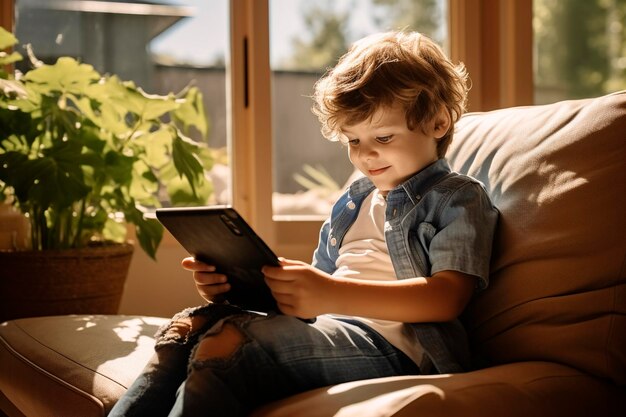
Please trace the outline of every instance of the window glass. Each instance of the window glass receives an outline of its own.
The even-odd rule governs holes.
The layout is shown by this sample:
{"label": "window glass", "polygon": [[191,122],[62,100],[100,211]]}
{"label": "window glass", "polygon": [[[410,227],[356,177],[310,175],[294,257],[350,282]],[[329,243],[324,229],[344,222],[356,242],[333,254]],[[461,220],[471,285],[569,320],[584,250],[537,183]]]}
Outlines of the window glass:
{"label": "window glass", "polygon": [[[52,65],[60,56],[71,56],[93,66],[100,73],[115,74],[123,80],[132,81],[149,93],[158,94],[178,93],[191,83],[202,91],[209,125],[207,139],[196,133],[192,139],[206,141],[213,152],[216,162],[210,173],[214,189],[207,203],[225,204],[231,202],[230,180],[231,176],[228,166],[228,143],[226,93],[226,66],[229,56],[228,0],[153,0],[148,2],[59,0],[16,0],[16,35],[22,46],[20,51],[26,57],[24,45],[30,44],[37,59]],[[31,64],[25,59],[16,68],[23,70]]]}
{"label": "window glass", "polygon": [[393,29],[415,30],[432,37],[447,50],[447,0],[327,0],[319,1],[295,0],[270,0],[270,59],[272,74],[272,97],[274,164],[274,185],[273,206],[274,216],[325,216],[353,172],[345,150],[340,144],[328,141],[321,135],[318,121],[311,112],[313,85],[328,67],[332,67],[353,41],[372,33]]}
{"label": "window glass", "polygon": [[533,0],[533,21],[535,60],[534,64],[535,102],[539,104],[563,100],[597,96],[626,88],[626,0]]}

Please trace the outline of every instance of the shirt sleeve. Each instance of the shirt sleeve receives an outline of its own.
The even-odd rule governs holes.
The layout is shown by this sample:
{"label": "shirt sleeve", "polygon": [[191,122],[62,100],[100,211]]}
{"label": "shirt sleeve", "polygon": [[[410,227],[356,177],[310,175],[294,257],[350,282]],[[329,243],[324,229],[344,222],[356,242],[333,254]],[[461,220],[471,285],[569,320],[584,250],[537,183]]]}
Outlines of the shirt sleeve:
{"label": "shirt sleeve", "polygon": [[318,245],[313,255],[312,266],[325,272],[330,273],[334,272],[335,268],[335,263],[331,258],[328,252],[327,248],[328,242],[328,238],[330,231],[330,218],[328,218],[321,227]]}
{"label": "shirt sleeve", "polygon": [[498,211],[493,205],[482,185],[472,181],[455,190],[445,202],[441,210],[441,216],[428,250],[431,266],[431,274],[446,270],[453,270],[472,275],[478,277],[478,289],[483,289],[487,287],[489,280],[489,268],[493,239],[498,218]]}

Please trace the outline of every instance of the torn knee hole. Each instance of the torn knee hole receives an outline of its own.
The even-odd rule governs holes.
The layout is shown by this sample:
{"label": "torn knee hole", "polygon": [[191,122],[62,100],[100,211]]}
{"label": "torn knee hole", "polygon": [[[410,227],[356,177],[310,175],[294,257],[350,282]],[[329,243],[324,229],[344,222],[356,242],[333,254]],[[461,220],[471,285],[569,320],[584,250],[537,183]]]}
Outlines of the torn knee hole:
{"label": "torn knee hole", "polygon": [[238,328],[231,324],[228,323],[224,325],[219,333],[208,335],[203,338],[199,343],[194,355],[194,360],[200,361],[218,358],[229,358],[243,343],[244,337]]}
{"label": "torn knee hole", "polygon": [[202,316],[198,315],[196,316],[191,316],[181,317],[173,321],[165,333],[163,337],[170,339],[172,338],[177,339],[186,338],[190,333],[199,329],[205,324],[207,319]]}

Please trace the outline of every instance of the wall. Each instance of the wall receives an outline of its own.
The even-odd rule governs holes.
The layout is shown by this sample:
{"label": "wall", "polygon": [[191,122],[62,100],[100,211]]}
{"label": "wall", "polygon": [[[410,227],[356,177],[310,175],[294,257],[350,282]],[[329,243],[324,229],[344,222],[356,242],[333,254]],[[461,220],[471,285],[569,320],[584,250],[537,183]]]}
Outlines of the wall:
{"label": "wall", "polygon": [[191,273],[179,267],[181,260],[188,255],[179,245],[172,241],[171,236],[166,236],[165,241],[158,250],[156,262],[151,259],[136,245],[120,309],[120,314],[132,314],[162,316],[169,317],[186,307],[200,305],[205,301],[197,294]]}

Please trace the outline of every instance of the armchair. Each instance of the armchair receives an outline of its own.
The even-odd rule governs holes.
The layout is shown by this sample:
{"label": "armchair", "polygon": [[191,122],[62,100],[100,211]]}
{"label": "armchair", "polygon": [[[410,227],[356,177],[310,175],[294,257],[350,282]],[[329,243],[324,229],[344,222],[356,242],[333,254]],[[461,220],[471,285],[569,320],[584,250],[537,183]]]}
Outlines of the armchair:
{"label": "armchair", "polygon": [[[467,327],[477,369],[469,372],[445,375],[421,375],[357,381],[310,391],[256,409],[254,417],[319,416],[354,417],[451,416],[625,416],[626,408],[626,90],[597,98],[468,114],[460,120],[449,156],[453,169],[479,178],[484,184],[502,214],[495,239],[490,287],[475,297],[462,317]],[[152,334],[164,319],[138,316],[57,316],[14,320],[0,325],[0,407],[8,416],[104,416],[137,375],[152,352]]]}

